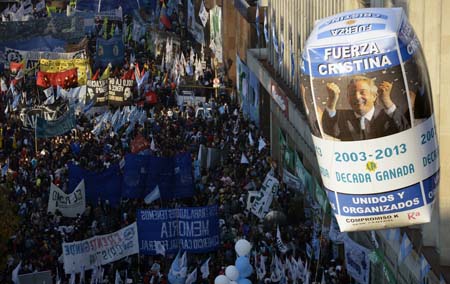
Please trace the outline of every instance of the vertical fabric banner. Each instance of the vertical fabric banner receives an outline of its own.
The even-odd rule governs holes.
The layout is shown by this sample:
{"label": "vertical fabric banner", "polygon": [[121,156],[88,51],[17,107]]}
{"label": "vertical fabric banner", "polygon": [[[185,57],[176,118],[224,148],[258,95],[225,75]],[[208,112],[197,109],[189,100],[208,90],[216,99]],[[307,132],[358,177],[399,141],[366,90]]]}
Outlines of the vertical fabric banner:
{"label": "vertical fabric banner", "polygon": [[370,264],[369,253],[370,255],[370,250],[360,245],[349,238],[346,238],[344,242],[345,252],[345,262],[347,271],[350,276],[355,279],[358,283],[365,284],[369,283]]}
{"label": "vertical fabric banner", "polygon": [[110,63],[113,65],[119,65],[123,62],[124,56],[124,45],[122,35],[116,35],[111,38],[107,40],[101,37],[97,37],[96,48],[96,58],[95,56],[96,65],[104,67]]}
{"label": "vertical fabric banner", "polygon": [[222,31],[222,11],[220,7],[219,6],[215,6],[214,8],[210,10],[210,38],[211,40],[210,47],[214,53],[219,63],[223,63],[223,54]]}

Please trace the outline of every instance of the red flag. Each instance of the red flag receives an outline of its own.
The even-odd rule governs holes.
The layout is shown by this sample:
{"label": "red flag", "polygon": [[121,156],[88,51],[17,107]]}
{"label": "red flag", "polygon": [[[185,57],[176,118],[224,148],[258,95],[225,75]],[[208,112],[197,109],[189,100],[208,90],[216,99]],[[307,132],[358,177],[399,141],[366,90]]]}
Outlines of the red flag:
{"label": "red flag", "polygon": [[94,75],[91,79],[92,80],[98,80],[98,79],[100,75],[100,69],[97,69],[96,73]]}
{"label": "red flag", "polygon": [[23,68],[23,64],[21,63],[14,62],[10,62],[10,69],[11,73],[16,74]]}
{"label": "red flag", "polygon": [[122,75],[121,79],[131,80],[135,80],[135,73],[134,75],[135,71],[134,70],[130,68],[129,70]]}
{"label": "red flag", "polygon": [[146,149],[150,147],[150,144],[148,140],[143,137],[139,132],[133,140],[132,140],[130,144],[131,148],[131,152],[134,154]]}
{"label": "red flag", "polygon": [[163,3],[160,12],[160,21],[167,29],[171,29],[171,22],[168,16],[166,11],[167,9],[165,3]]}
{"label": "red flag", "polygon": [[64,88],[72,87],[77,85],[78,81],[77,74],[77,68],[73,68],[65,71],[53,73],[49,72],[38,71],[36,81],[36,85],[42,87],[47,88],[51,86],[55,87],[59,85]]}
{"label": "red flag", "polygon": [[156,104],[158,101],[156,93],[153,91],[147,91],[149,92],[145,93],[145,100],[147,104]]}

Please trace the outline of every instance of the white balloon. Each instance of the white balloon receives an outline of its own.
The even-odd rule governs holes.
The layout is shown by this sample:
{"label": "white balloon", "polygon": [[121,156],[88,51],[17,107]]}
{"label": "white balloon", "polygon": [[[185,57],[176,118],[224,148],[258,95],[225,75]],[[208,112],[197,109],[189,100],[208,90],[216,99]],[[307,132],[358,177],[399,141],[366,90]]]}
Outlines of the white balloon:
{"label": "white balloon", "polygon": [[239,272],[235,265],[231,265],[227,267],[225,271],[225,275],[232,281],[236,281],[239,277]]}
{"label": "white balloon", "polygon": [[240,240],[236,242],[235,246],[235,250],[239,257],[240,256],[245,256],[249,254],[252,247],[252,245],[248,241],[244,239],[240,239]]}
{"label": "white balloon", "polygon": [[234,281],[230,281],[230,284],[238,284],[238,282]]}
{"label": "white balloon", "polygon": [[214,284],[230,284],[230,281],[227,276],[223,275],[220,275],[216,277],[214,281]]}

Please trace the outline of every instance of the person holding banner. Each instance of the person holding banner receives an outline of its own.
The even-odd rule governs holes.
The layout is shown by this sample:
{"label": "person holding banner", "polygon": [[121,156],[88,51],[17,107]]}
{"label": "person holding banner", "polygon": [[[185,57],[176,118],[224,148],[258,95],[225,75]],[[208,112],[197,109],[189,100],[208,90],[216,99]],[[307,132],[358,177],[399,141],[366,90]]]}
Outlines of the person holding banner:
{"label": "person holding banner", "polygon": [[[354,76],[350,81],[347,88],[347,97],[351,110],[344,109],[336,110],[336,106],[340,97],[340,88],[336,83],[332,82],[326,85],[328,96],[325,110],[322,117],[322,123],[323,131],[327,134],[342,141],[353,141],[373,139],[394,134],[410,128],[410,122],[402,112],[391,99],[392,82],[383,81],[377,88],[373,79],[363,76]],[[380,102],[381,107],[376,104],[378,97]]]}

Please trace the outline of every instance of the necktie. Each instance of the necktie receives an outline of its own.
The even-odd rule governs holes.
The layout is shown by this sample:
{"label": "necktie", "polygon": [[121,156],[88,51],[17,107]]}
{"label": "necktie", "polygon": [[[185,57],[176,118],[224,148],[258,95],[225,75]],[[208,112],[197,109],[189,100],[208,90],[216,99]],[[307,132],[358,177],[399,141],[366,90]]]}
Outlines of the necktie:
{"label": "necktie", "polygon": [[367,119],[363,117],[361,117],[360,120],[360,125],[361,129],[362,137],[363,140],[367,139],[367,126],[366,128],[367,123]]}

